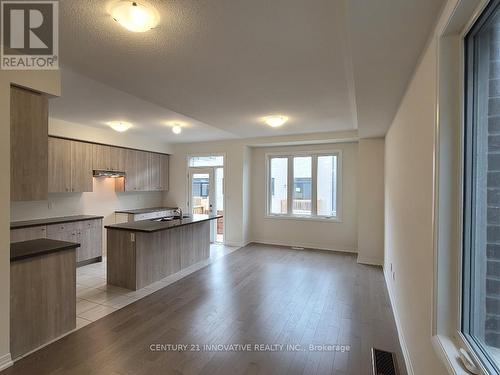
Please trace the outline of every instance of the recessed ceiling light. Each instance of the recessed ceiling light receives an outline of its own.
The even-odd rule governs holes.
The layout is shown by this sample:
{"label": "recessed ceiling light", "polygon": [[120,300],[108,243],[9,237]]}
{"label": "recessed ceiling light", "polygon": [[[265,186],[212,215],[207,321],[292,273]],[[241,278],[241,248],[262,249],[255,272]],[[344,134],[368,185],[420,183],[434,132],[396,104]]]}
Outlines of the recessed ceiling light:
{"label": "recessed ceiling light", "polygon": [[268,116],[264,118],[264,122],[268,125],[272,127],[279,127],[283,125],[288,119],[288,117],[280,115],[271,115],[273,116]]}
{"label": "recessed ceiling light", "polygon": [[120,1],[113,5],[110,12],[113,19],[119,23],[128,30],[134,32],[145,32],[157,26],[159,19],[159,14],[154,8],[131,1]]}
{"label": "recessed ceiling light", "polygon": [[132,127],[132,124],[127,122],[121,121],[111,121],[113,122],[108,122],[108,125],[114,130],[118,132],[124,132],[128,130],[128,129]]}
{"label": "recessed ceiling light", "polygon": [[182,127],[180,125],[176,125],[172,127],[172,132],[175,134],[180,134],[182,131]]}

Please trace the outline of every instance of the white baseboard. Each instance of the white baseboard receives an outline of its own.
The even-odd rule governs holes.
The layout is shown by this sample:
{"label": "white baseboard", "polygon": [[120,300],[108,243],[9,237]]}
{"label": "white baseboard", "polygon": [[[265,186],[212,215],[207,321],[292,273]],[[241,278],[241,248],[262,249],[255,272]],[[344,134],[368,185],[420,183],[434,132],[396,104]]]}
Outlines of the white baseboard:
{"label": "white baseboard", "polygon": [[378,259],[374,258],[363,257],[358,254],[357,263],[362,264],[378,266],[383,266],[383,260]]}
{"label": "white baseboard", "polygon": [[395,321],[398,334],[399,341],[404,359],[408,375],[414,375],[414,372],[409,352],[404,336],[400,320],[398,311],[395,303],[395,299],[390,281],[390,276],[384,268],[384,276],[392,309]]}
{"label": "white baseboard", "polygon": [[0,357],[0,371],[1,371],[13,365],[13,363],[10,352]]}
{"label": "white baseboard", "polygon": [[250,241],[251,243],[255,243],[267,245],[271,245],[291,247],[302,247],[306,249],[311,249],[331,251],[337,252],[352,253],[357,253],[357,249],[342,249],[325,247],[320,245],[309,243],[285,242],[287,241],[271,241],[258,239]]}
{"label": "white baseboard", "polygon": [[226,246],[235,247],[243,247],[248,245],[252,241],[249,241],[240,243],[234,242],[224,242],[225,247]]}

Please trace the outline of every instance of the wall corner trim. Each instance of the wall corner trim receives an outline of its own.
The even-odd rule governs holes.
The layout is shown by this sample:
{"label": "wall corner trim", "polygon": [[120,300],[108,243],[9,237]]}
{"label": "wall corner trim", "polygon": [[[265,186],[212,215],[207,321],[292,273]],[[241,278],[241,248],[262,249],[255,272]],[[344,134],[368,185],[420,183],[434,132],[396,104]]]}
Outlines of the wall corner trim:
{"label": "wall corner trim", "polygon": [[13,364],[13,363],[10,352],[1,356],[0,357],[0,371],[12,366]]}
{"label": "wall corner trim", "polygon": [[399,317],[399,314],[395,302],[395,298],[393,293],[392,286],[390,283],[390,277],[385,268],[384,269],[384,276],[392,309],[395,321],[398,334],[399,340],[405,363],[408,375],[414,375],[414,371],[413,369],[409,351],[406,342]]}

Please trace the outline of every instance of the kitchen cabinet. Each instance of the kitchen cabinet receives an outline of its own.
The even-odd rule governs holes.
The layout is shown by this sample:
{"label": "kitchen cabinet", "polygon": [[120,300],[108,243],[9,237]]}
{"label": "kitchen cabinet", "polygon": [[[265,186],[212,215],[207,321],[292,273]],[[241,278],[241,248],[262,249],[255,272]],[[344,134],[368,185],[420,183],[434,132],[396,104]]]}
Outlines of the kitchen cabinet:
{"label": "kitchen cabinet", "polygon": [[92,146],[93,152],[93,170],[113,170],[111,167],[111,147],[103,145],[93,144]]}
{"label": "kitchen cabinet", "polygon": [[91,192],[93,188],[93,170],[103,170],[125,172],[126,176],[115,180],[115,192],[167,191],[169,186],[169,155],[157,153],[96,144],[53,137],[49,137],[48,147],[49,151],[49,177],[48,181],[49,192]]}
{"label": "kitchen cabinet", "polygon": [[48,145],[49,151],[49,179],[48,177],[49,192],[57,193],[58,192],[92,192],[92,145],[84,142],[73,141],[59,138],[49,137]]}
{"label": "kitchen cabinet", "polygon": [[46,238],[46,225],[32,227],[17,229],[12,229],[10,232],[10,239],[11,243],[28,241],[42,238]]}
{"label": "kitchen cabinet", "polygon": [[19,242],[42,238],[46,238],[56,240],[79,243],[80,245],[76,252],[76,260],[78,263],[99,260],[102,256],[102,219],[92,219],[90,220],[84,220],[66,223],[48,224],[16,229],[11,229],[11,243]]}
{"label": "kitchen cabinet", "polygon": [[161,191],[162,189],[161,163],[161,155],[154,153],[148,153],[148,158],[149,183],[148,186],[150,191]]}
{"label": "kitchen cabinet", "polygon": [[71,142],[63,139],[49,137],[48,142],[48,186],[48,191],[52,193],[55,192],[71,192]]}
{"label": "kitchen cabinet", "polygon": [[142,151],[136,151],[136,176],[137,191],[151,191],[150,183],[149,162],[149,153]]}
{"label": "kitchen cabinet", "polygon": [[126,171],[125,186],[125,191],[136,191],[138,186],[137,169],[137,162],[136,155],[137,151],[133,150],[126,150],[126,166],[125,173]]}
{"label": "kitchen cabinet", "polygon": [[160,164],[161,186],[160,190],[163,191],[168,191],[169,189],[169,155],[160,154]]}
{"label": "kitchen cabinet", "polygon": [[75,141],[70,141],[71,145],[71,192],[93,192],[93,176],[92,145],[88,143]]}
{"label": "kitchen cabinet", "polygon": [[48,98],[42,94],[11,85],[10,94],[10,142],[11,166],[10,170],[11,190],[11,201],[25,201],[46,200],[48,196],[48,146],[46,141],[48,136]]}

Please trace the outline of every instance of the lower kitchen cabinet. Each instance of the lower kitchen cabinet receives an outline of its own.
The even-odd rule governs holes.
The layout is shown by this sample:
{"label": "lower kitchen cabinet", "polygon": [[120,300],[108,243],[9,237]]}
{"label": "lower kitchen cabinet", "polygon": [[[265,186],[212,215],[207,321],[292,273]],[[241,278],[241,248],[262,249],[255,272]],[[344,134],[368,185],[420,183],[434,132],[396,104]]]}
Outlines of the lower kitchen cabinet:
{"label": "lower kitchen cabinet", "polygon": [[102,260],[102,219],[87,220],[64,223],[52,224],[28,227],[27,228],[11,229],[11,243],[19,242],[42,238],[79,243],[80,245],[76,252],[76,262],[80,265],[84,265],[96,261]]}

